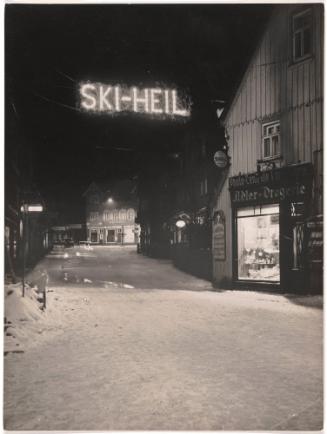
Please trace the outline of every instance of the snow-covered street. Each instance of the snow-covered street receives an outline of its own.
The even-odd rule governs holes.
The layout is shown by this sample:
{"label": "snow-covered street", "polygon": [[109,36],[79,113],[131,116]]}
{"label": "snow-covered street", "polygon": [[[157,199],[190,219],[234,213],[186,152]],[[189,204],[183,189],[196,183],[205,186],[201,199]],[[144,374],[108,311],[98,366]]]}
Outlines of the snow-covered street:
{"label": "snow-covered street", "polygon": [[322,339],[323,325],[322,312],[315,297],[290,297],[274,294],[240,291],[212,291],[211,284],[178,271],[167,261],[147,258],[137,254],[135,248],[99,247],[92,250],[76,248],[55,251],[38,265],[48,270],[49,278],[46,312],[12,327],[25,327],[30,332],[16,335],[23,353],[8,353],[4,360],[5,376],[4,415],[5,429],[16,430],[306,430],[322,429],[323,412],[322,395]]}

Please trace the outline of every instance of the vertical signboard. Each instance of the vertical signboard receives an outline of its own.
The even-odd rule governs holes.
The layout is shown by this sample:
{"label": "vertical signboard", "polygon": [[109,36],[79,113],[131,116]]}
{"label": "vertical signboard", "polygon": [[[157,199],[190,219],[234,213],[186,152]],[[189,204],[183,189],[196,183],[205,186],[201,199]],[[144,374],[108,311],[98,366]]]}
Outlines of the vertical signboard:
{"label": "vertical signboard", "polygon": [[226,225],[224,212],[221,209],[214,214],[213,242],[213,252],[214,260],[219,261],[226,261]]}

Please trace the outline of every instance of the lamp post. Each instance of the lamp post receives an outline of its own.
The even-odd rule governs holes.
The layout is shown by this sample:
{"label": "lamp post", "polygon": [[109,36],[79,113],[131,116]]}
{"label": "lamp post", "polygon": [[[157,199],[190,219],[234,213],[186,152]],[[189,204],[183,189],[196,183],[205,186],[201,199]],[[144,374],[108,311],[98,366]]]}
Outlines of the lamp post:
{"label": "lamp post", "polygon": [[31,212],[42,212],[44,207],[40,204],[26,204],[26,203],[21,206],[21,211],[23,215],[22,226],[23,251],[22,264],[22,295],[24,298],[25,294],[25,278],[26,246],[26,235],[28,218],[28,214]]}

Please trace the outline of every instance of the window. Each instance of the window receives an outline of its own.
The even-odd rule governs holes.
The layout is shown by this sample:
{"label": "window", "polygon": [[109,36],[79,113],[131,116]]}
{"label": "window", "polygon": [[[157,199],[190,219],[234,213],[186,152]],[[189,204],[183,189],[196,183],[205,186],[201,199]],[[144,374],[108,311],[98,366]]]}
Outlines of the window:
{"label": "window", "polygon": [[135,217],[135,213],[133,209],[129,209],[127,213],[127,217],[129,221],[134,221]]}
{"label": "window", "polygon": [[113,214],[113,221],[115,222],[119,221],[119,215],[118,211],[114,211]]}
{"label": "window", "polygon": [[278,121],[269,123],[262,125],[263,144],[262,142],[263,148],[263,159],[276,157],[280,155],[280,122]]}
{"label": "window", "polygon": [[250,207],[237,210],[237,268],[238,279],[245,280],[266,281],[279,283],[280,276],[279,233],[279,204],[272,205],[264,205],[260,207]]}
{"label": "window", "polygon": [[298,61],[306,58],[311,55],[312,37],[312,24],[311,9],[306,10],[296,14],[292,18],[292,25],[293,47],[293,61]]}
{"label": "window", "polygon": [[99,213],[97,212],[91,212],[90,215],[90,220],[93,221],[98,219],[99,215]]}
{"label": "window", "polygon": [[126,219],[126,210],[123,209],[119,211],[119,220],[121,221],[125,221]]}
{"label": "window", "polygon": [[107,221],[113,221],[113,212],[111,211],[107,212],[109,211],[105,212],[104,213],[104,220]]}

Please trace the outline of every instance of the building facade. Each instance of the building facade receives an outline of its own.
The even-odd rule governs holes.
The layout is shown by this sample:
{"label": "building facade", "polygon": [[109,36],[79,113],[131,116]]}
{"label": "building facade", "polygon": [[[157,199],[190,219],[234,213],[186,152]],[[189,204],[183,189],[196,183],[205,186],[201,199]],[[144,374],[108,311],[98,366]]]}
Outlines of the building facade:
{"label": "building facade", "polygon": [[319,5],[290,5],[277,5],[233,98],[223,118],[231,161],[229,172],[216,199],[213,211],[213,277],[218,287],[252,286],[257,285],[289,291],[322,291],[322,217],[323,103],[323,7]]}
{"label": "building facade", "polygon": [[[24,269],[32,268],[36,263],[52,246],[52,239],[50,229],[52,221],[40,192],[34,181],[34,173],[33,156],[27,151],[28,147],[22,134],[20,121],[13,99],[7,98],[6,103],[5,157],[5,225],[4,229],[5,255],[5,277],[8,282],[19,279]],[[43,212],[24,212],[24,205],[42,204]]]}
{"label": "building facade", "polygon": [[[218,148],[224,145],[223,129],[219,128],[217,118],[212,122],[196,119],[185,130],[173,148],[166,150],[163,156],[158,154],[158,160],[153,159],[146,170],[139,177],[139,201],[138,220],[141,225],[141,252],[151,256],[171,259],[176,267],[197,276],[212,280],[212,230],[211,217],[215,187],[221,176],[221,172],[214,163],[214,155]],[[151,184],[147,181],[152,178]]]}
{"label": "building facade", "polygon": [[135,222],[137,203],[134,186],[133,182],[127,181],[119,181],[114,184],[92,183],[84,194],[86,201],[86,241],[95,244],[105,245],[120,244],[138,244],[139,240],[139,226]]}

